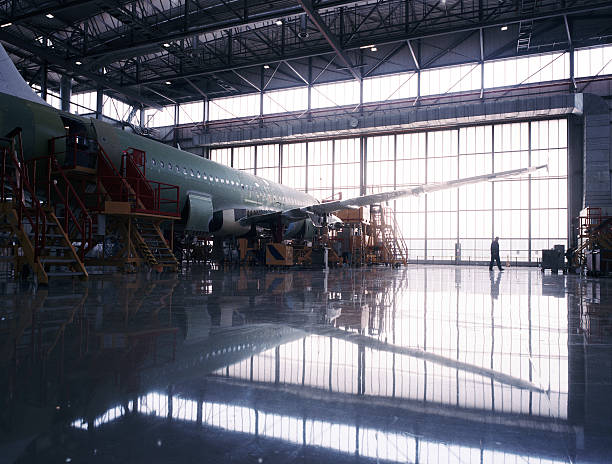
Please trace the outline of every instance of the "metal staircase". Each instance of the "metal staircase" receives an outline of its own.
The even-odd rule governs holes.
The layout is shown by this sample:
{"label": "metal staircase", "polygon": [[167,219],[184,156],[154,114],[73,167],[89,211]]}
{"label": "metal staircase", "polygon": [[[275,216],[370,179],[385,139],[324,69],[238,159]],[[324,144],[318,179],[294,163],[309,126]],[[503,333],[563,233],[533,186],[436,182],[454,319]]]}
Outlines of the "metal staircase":
{"label": "metal staircase", "polygon": [[134,240],[140,252],[150,266],[173,271],[177,270],[179,264],[157,223],[150,218],[136,217],[133,222],[134,228],[132,229]]}
{"label": "metal staircase", "polygon": [[574,264],[579,267],[586,266],[587,258],[587,254],[595,250],[603,251],[608,253],[612,251],[612,217],[603,216],[601,208],[593,207],[587,208],[587,215],[579,217],[580,222],[578,244],[573,253]]}
{"label": "metal staircase", "polygon": [[48,278],[57,277],[76,277],[87,279],[88,274],[76,248],[70,238],[61,224],[60,219],[56,216],[52,210],[45,208],[47,216],[44,226],[45,244],[40,253],[39,259],[44,268]]}
{"label": "metal staircase", "polygon": [[394,265],[406,264],[408,255],[406,245],[399,235],[399,226],[394,216],[393,211],[389,208],[384,208],[380,205],[372,205],[370,210],[371,218],[371,230],[369,247],[369,262],[373,264],[378,263],[382,263]]}
{"label": "metal staircase", "polygon": [[[36,181],[39,175],[35,168],[31,173],[24,159],[21,129],[15,129],[7,137],[0,140],[0,151],[2,166],[2,177],[0,188],[0,224],[15,237],[19,245],[14,247],[13,258],[16,277],[28,267],[36,274],[39,283],[47,284],[50,277],[69,277],[76,276],[86,279],[88,275],[72,240],[76,240],[82,251],[81,257],[87,244],[86,237],[75,233],[74,239],[68,235],[67,231],[75,218],[69,206],[69,201],[64,197],[64,203],[60,208],[64,216],[60,219],[52,205],[51,195],[46,197],[46,203],[41,202],[37,194]],[[48,181],[48,188],[58,189],[58,182]]]}
{"label": "metal staircase", "polygon": [[[179,187],[146,179],[146,153],[140,150],[129,148],[122,154],[120,167],[118,169],[102,147],[96,143],[94,151],[80,156],[85,159],[94,158],[95,171],[88,178],[75,155],[71,167],[71,172],[92,188],[85,194],[92,210],[106,216],[106,232],[120,236],[124,246],[106,261],[127,270],[135,270],[135,266],[144,261],[151,267],[174,270],[178,269],[178,262],[164,238],[159,226],[162,221],[180,218],[178,210],[179,200]],[[88,259],[88,263],[101,264],[101,259]]]}

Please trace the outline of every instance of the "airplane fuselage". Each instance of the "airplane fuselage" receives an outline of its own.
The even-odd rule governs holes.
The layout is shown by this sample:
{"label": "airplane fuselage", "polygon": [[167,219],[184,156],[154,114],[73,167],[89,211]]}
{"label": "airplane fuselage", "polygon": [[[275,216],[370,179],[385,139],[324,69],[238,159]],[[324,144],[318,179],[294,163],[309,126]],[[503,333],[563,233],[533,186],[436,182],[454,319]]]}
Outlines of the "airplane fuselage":
{"label": "airplane fuselage", "polygon": [[[179,186],[179,211],[191,210],[192,214],[206,214],[223,212],[224,220],[240,218],[234,213],[249,214],[285,210],[318,202],[314,197],[291,188],[224,165],[118,128],[99,120],[63,112],[50,107],[5,94],[0,94],[0,125],[1,135],[5,135],[17,126],[23,129],[25,159],[47,155],[49,139],[66,135],[68,126],[81,125],[87,132],[87,137],[95,139],[104,150],[118,170],[123,152],[129,148],[141,150],[146,153],[146,175],[149,180]],[[201,211],[188,201],[191,197],[206,200],[207,209]],[[207,233],[207,223],[212,220],[212,216],[207,220],[199,221],[200,229]]]}

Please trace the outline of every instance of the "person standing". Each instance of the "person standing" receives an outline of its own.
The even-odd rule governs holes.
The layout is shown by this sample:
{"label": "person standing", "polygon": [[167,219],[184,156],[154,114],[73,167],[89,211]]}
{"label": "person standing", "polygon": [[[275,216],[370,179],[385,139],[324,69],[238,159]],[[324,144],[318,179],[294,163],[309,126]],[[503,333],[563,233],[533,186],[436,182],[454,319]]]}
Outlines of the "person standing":
{"label": "person standing", "polygon": [[489,270],[492,271],[495,262],[500,272],[504,270],[501,266],[500,256],[499,251],[499,237],[495,237],[491,244],[490,251],[491,249],[491,258],[489,266]]}

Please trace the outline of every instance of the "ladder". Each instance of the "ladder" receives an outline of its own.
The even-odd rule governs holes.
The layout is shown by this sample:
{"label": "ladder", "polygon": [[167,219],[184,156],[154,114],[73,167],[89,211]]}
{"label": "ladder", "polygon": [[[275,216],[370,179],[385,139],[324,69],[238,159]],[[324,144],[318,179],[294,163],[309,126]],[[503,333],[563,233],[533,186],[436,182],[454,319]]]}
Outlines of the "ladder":
{"label": "ladder", "polygon": [[522,0],[520,11],[523,16],[527,16],[527,19],[521,20],[519,24],[519,31],[517,43],[517,52],[525,51],[529,50],[531,37],[534,29],[534,22],[532,18],[535,11],[538,0]]}

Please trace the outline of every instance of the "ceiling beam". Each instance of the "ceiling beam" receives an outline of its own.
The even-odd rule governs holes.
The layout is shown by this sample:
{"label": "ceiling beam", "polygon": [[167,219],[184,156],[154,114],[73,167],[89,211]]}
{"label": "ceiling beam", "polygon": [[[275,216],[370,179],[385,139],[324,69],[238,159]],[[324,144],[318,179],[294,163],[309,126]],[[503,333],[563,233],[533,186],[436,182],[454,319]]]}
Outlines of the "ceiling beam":
{"label": "ceiling beam", "polygon": [[[256,13],[251,12],[245,19],[234,16],[228,19],[210,21],[211,15],[205,10],[194,9],[187,17],[189,27],[185,28],[185,16],[179,16],[163,19],[163,29],[168,33],[158,33],[154,40],[144,38],[128,43],[120,37],[116,45],[95,51],[84,53],[82,58],[90,58],[109,57],[116,60],[140,54],[144,54],[160,47],[163,43],[176,41],[197,35],[220,32],[246,26],[253,26],[258,23],[275,20],[285,20],[303,13],[302,9],[299,5],[274,8],[274,3],[270,1],[270,9]],[[316,6],[317,11],[328,11],[341,6],[354,6],[367,1],[334,0]],[[150,24],[149,27],[162,26],[157,24]],[[145,21],[149,18],[141,18]]]}
{"label": "ceiling beam", "polygon": [[[30,19],[43,16],[49,13],[56,14],[61,13],[72,8],[85,8],[91,5],[100,4],[99,0],[74,0],[56,4],[50,4],[47,6],[31,10],[25,13],[4,17],[1,21],[9,21],[15,24]],[[124,0],[125,3],[130,0]]]}
{"label": "ceiling beam", "polygon": [[[222,64],[218,66],[210,66],[206,69],[187,69],[179,73],[141,80],[142,85],[157,82],[162,82],[169,79],[200,76],[226,72],[271,64],[281,61],[300,59],[312,57],[318,57],[334,52],[328,48],[314,48],[300,49],[297,53],[293,54],[286,53],[283,59],[261,56],[261,58],[250,62],[237,64]],[[466,26],[461,26],[446,28],[442,30],[399,34],[395,37],[390,37],[386,40],[377,42],[377,46],[382,46],[408,40],[412,42],[416,40],[438,37],[453,34],[477,31],[482,28],[499,27],[520,22],[520,14],[515,17],[476,23]],[[607,5],[591,8],[569,8],[537,17],[536,19],[560,18],[565,14],[579,14],[592,11],[612,10],[612,3]],[[357,44],[350,49],[359,49],[359,45]],[[422,63],[418,63],[418,68],[423,68]],[[135,85],[127,82],[126,86]],[[415,48],[411,42],[411,48]]]}
{"label": "ceiling beam", "polygon": [[310,0],[297,0],[313,23],[321,33],[340,59],[347,67],[349,71],[357,81],[361,81],[361,77],[356,72],[351,61],[346,52],[342,47],[339,41],[326,24],[323,19],[315,9]]}
{"label": "ceiling beam", "polygon": [[35,45],[36,42],[29,42],[7,32],[0,30],[0,39],[32,54],[32,61],[46,62],[58,66],[72,74],[79,75],[97,83],[101,86],[117,92],[127,97],[131,100],[160,109],[160,106],[154,101],[148,99],[132,89],[122,86],[103,77],[97,74],[81,69],[81,66],[67,60],[46,48]]}
{"label": "ceiling beam", "polygon": [[417,70],[420,70],[420,64],[415,53],[413,46],[410,39],[408,40],[406,40],[406,42],[408,46],[415,65]]}
{"label": "ceiling beam", "polygon": [[387,62],[407,44],[401,41],[397,46],[390,51],[381,59],[366,72],[364,73],[364,77],[368,77],[377,69],[382,65]]}

